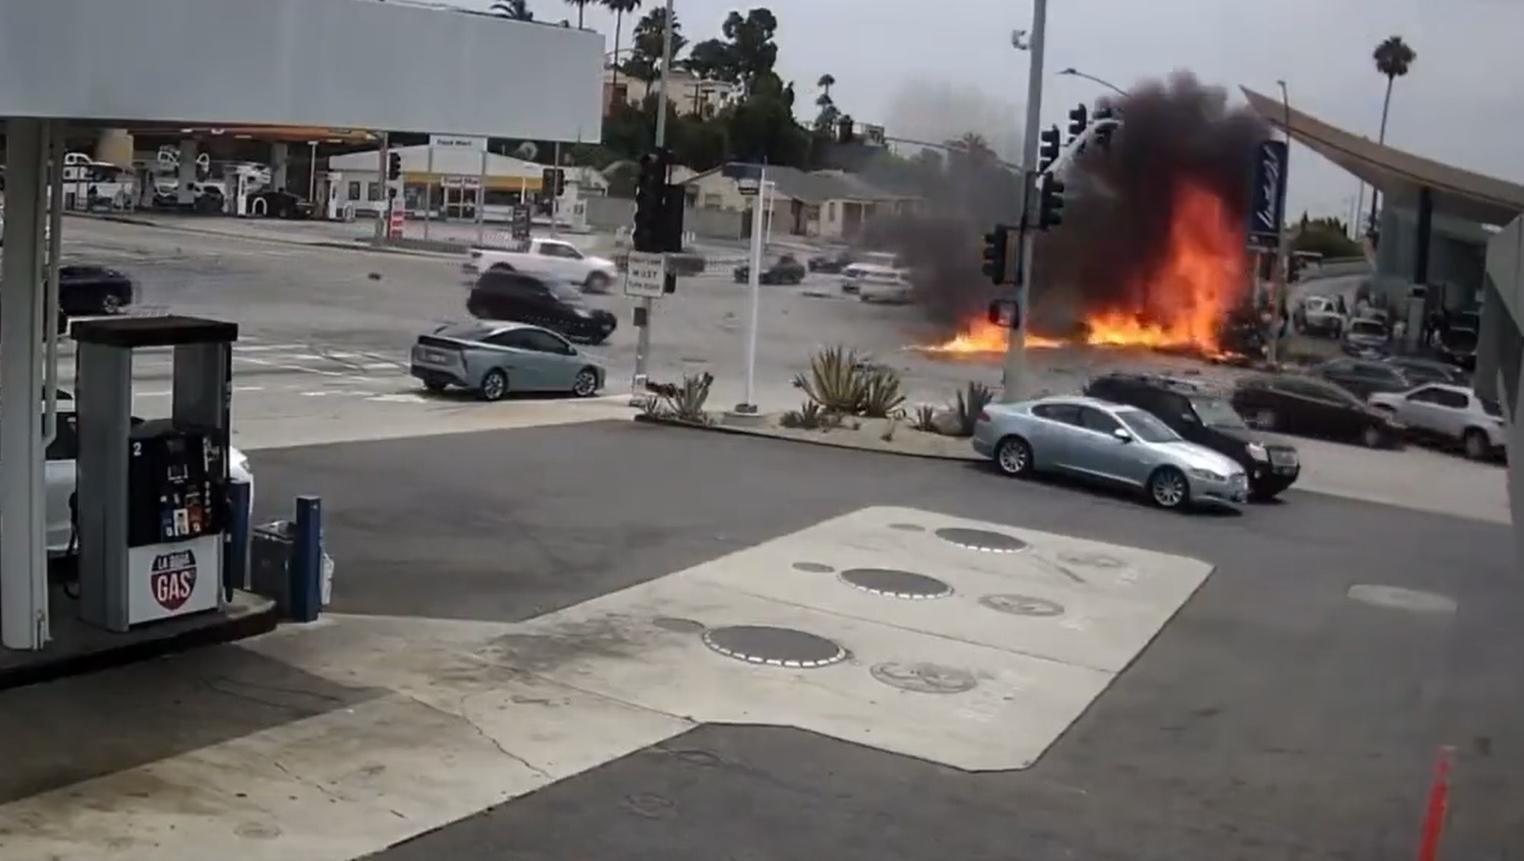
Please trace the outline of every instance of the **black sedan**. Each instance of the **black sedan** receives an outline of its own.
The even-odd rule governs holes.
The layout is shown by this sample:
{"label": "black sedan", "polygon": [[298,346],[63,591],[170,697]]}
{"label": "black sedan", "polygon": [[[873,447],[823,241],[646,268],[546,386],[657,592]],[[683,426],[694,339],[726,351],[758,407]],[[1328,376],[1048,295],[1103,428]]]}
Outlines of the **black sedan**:
{"label": "black sedan", "polygon": [[1399,367],[1384,361],[1342,358],[1327,361],[1315,366],[1311,371],[1313,375],[1343,387],[1363,401],[1376,393],[1399,392],[1408,391],[1414,387],[1414,383]]}
{"label": "black sedan", "polygon": [[73,265],[61,267],[59,273],[59,298],[60,309],[69,316],[78,316],[121,313],[134,299],[134,284],[129,277],[117,270],[95,265]]}
{"label": "black sedan", "polygon": [[1281,374],[1246,378],[1238,382],[1231,399],[1232,406],[1254,427],[1266,430],[1360,442],[1370,447],[1396,446],[1401,438],[1400,430],[1387,415],[1369,406],[1340,386],[1314,377]]}
{"label": "black sedan", "polygon": [[844,268],[854,262],[854,257],[849,250],[844,249],[832,254],[815,255],[809,258],[807,264],[809,271],[830,274],[840,273]]}
{"label": "black sedan", "polygon": [[[760,273],[759,284],[800,284],[806,275],[806,267],[798,262],[792,255],[783,255]],[[747,283],[750,275],[750,265],[744,262],[733,270],[734,283]]]}
{"label": "black sedan", "polygon": [[314,206],[306,200],[286,191],[271,189],[249,195],[246,201],[247,210],[251,215],[274,218],[302,220],[312,218]]}
{"label": "black sedan", "polygon": [[468,312],[477,318],[527,323],[553,330],[570,339],[595,344],[603,342],[617,328],[617,318],[608,311],[588,307],[576,287],[554,278],[518,271],[490,270],[479,277],[466,302]]}
{"label": "black sedan", "polygon": [[1451,385],[1469,386],[1471,382],[1470,374],[1454,365],[1429,359],[1414,357],[1388,357],[1384,361],[1400,370],[1415,386],[1431,383],[1439,383]]}
{"label": "black sedan", "polygon": [[1240,416],[1224,398],[1190,381],[1152,375],[1112,373],[1092,379],[1084,393],[1095,398],[1136,407],[1149,412],[1185,439],[1223,454],[1243,467],[1248,477],[1250,496],[1258,501],[1271,499],[1295,482],[1300,472],[1299,454],[1292,446],[1263,439],[1248,428]]}

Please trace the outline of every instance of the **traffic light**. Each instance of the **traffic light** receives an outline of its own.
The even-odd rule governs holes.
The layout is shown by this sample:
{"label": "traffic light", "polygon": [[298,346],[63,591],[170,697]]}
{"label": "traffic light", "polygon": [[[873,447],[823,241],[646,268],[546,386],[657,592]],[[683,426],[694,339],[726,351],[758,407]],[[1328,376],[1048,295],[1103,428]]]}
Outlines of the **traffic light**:
{"label": "traffic light", "polygon": [[[658,253],[666,250],[668,225],[668,187],[667,182],[669,153],[664,149],[641,156],[635,196],[636,202],[635,225],[633,239],[635,251]],[[680,206],[677,217],[681,218]]]}
{"label": "traffic light", "polygon": [[682,184],[666,185],[659,230],[658,241],[660,251],[671,253],[683,252],[684,211],[686,200],[686,189]]}
{"label": "traffic light", "polygon": [[1059,128],[1055,125],[1040,133],[1039,158],[1039,172],[1044,172],[1057,160],[1061,147],[1061,134]]}
{"label": "traffic light", "polygon": [[1040,229],[1045,229],[1062,224],[1062,213],[1064,206],[1064,198],[1065,184],[1053,175],[1043,177],[1040,195],[1038,224]]}
{"label": "traffic light", "polygon": [[1085,129],[1087,125],[1087,107],[1082,103],[1068,113],[1069,121],[1068,129],[1071,140],[1078,137]]}
{"label": "traffic light", "polygon": [[1018,238],[1017,232],[1007,225],[997,223],[992,231],[984,235],[983,261],[982,270],[984,275],[997,285],[1010,283],[1015,277],[1014,267],[1009,265],[1010,248]]}
{"label": "traffic light", "polygon": [[388,181],[396,181],[402,178],[402,162],[400,154],[394,152],[389,154],[388,167]]}

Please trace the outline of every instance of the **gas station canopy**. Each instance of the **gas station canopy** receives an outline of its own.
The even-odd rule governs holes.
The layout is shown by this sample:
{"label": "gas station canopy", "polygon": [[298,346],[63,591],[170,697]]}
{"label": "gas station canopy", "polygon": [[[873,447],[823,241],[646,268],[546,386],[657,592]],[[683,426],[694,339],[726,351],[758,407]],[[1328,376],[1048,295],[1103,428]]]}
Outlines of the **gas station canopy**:
{"label": "gas station canopy", "polygon": [[1420,189],[1427,188],[1431,191],[1434,212],[1490,225],[1505,225],[1524,211],[1524,186],[1458,168],[1383,145],[1323,122],[1309,115],[1287,107],[1280,101],[1246,88],[1241,88],[1252,108],[1269,123],[1290,133],[1293,138],[1394,199],[1409,202],[1418,199]]}

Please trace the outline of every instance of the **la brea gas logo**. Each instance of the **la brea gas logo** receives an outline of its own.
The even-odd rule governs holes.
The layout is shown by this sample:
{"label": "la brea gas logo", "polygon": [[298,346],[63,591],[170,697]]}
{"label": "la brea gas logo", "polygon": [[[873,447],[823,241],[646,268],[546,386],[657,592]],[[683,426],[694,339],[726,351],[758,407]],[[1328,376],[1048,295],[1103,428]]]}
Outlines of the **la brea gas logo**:
{"label": "la brea gas logo", "polygon": [[197,575],[197,565],[194,552],[188,549],[157,554],[150,567],[150,588],[155,601],[169,611],[177,610],[189,600],[194,591]]}

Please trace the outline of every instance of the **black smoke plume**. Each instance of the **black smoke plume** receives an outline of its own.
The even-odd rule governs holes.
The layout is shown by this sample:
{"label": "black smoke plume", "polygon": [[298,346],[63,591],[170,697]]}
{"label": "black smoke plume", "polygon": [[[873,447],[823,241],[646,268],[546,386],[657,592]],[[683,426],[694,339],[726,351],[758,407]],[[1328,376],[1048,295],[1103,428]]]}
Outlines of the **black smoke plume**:
{"label": "black smoke plume", "polygon": [[[1160,263],[1169,228],[1174,186],[1185,177],[1214,191],[1241,223],[1248,207],[1255,145],[1268,134],[1265,125],[1246,106],[1230,106],[1222,88],[1204,86],[1184,71],[1164,81],[1142,82],[1112,104],[1124,121],[1105,147],[1092,145],[1074,161],[1064,178],[1067,185],[1064,224],[1040,236],[1031,296],[1033,328],[1054,335],[1070,334],[1089,311],[1109,309],[1142,309],[1146,303],[1127,292]],[[863,238],[867,246],[897,250],[915,270],[917,299],[930,321],[946,326],[950,332],[983,310],[998,291],[980,272],[982,237],[996,222],[1016,223],[1019,206],[1017,177],[989,156],[954,154],[936,177],[922,177],[927,206],[916,215],[874,220]]]}

